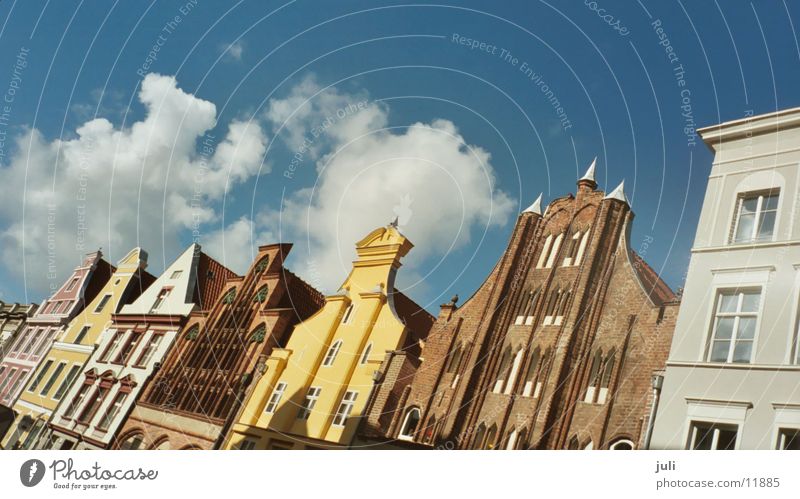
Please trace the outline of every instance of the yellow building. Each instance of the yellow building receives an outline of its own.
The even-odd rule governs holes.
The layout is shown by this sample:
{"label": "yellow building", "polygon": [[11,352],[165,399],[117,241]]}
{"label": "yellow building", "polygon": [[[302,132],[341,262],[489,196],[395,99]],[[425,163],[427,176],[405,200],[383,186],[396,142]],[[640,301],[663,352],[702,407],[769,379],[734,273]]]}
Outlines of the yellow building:
{"label": "yellow building", "polygon": [[359,421],[373,393],[383,360],[387,353],[408,347],[415,348],[420,339],[425,337],[433,321],[433,317],[394,288],[395,275],[401,260],[413,246],[397,229],[396,223],[373,231],[356,245],[358,256],[349,275],[337,294],[326,297],[326,303],[319,312],[296,326],[286,348],[274,349],[267,360],[263,375],[256,383],[227,438],[225,449],[290,449],[347,447],[353,442]]}
{"label": "yellow building", "polygon": [[76,317],[71,320],[60,338],[56,338],[14,406],[17,417],[8,438],[24,449],[36,448],[45,438],[47,421],[78,376],[95,348],[101,334],[111,323],[112,314],[117,313],[122,306],[135,300],[148,285],[153,282],[154,277],[145,272],[147,253],[139,248],[134,248],[120,261],[116,270],[91,302]]}

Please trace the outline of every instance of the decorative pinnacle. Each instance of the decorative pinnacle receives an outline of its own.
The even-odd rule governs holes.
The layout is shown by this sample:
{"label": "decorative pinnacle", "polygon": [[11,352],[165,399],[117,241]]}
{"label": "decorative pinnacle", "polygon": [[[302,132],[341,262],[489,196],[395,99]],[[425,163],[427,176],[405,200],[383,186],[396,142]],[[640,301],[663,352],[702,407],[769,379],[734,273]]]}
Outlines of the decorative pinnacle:
{"label": "decorative pinnacle", "polygon": [[595,157],[591,163],[583,177],[578,180],[580,181],[586,181],[595,182],[595,174],[597,157]]}
{"label": "decorative pinnacle", "polygon": [[527,208],[522,213],[532,213],[542,215],[542,210],[541,206],[542,198],[542,193],[540,193],[536,200]]}

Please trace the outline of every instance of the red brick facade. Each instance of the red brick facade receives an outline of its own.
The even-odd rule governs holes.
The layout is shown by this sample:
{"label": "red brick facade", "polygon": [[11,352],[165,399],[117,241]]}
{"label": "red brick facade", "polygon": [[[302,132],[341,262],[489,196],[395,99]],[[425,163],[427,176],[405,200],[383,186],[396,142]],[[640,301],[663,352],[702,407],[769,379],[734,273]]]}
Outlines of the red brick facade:
{"label": "red brick facade", "polygon": [[395,378],[403,379],[408,367],[401,355],[390,356],[384,366],[385,380],[375,396],[390,400],[399,409],[387,411],[383,404],[376,404],[361,429],[364,437],[375,440],[379,434],[408,446],[456,448],[535,448],[539,449],[641,447],[647,421],[652,373],[665,365],[677,312],[676,296],[647,264],[631,250],[629,238],[633,215],[627,202],[597,191],[593,180],[583,179],[578,182],[578,193],[554,200],[542,215],[533,210],[520,214],[507,249],[481,287],[459,308],[455,301],[443,306],[422,353],[423,360],[410,383],[390,388]]}
{"label": "red brick facade", "polygon": [[260,247],[258,255],[245,276],[228,278],[213,301],[205,301],[203,310],[193,314],[179,333],[174,344],[160,369],[146,388],[121,433],[120,442],[132,433],[143,434],[143,448],[159,448],[169,441],[169,448],[212,449],[218,444],[218,440],[239,408],[259,358],[268,355],[274,346],[284,346],[294,325],[316,312],[324,301],[321,294],[283,267],[283,262],[291,248],[291,244],[275,244]]}

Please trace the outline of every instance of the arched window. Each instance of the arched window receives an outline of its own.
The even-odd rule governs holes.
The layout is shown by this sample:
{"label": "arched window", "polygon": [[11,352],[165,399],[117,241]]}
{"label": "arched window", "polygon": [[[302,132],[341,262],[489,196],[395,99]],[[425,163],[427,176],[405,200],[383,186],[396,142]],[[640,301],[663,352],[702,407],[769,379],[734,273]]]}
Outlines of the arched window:
{"label": "arched window", "polygon": [[353,314],[354,307],[354,303],[350,303],[346,309],[342,317],[341,324],[349,324],[352,318]]}
{"label": "arched window", "polygon": [[514,387],[519,370],[521,366],[523,356],[524,352],[520,348],[514,356],[508,380],[505,385],[505,394],[511,394]]}
{"label": "arched window", "polygon": [[411,441],[414,439],[415,433],[421,417],[419,408],[413,407],[407,411],[399,435],[398,439]]}
{"label": "arched window", "polygon": [[503,389],[506,378],[511,362],[512,356],[511,351],[509,346],[504,352],[502,356],[499,369],[497,375],[495,384],[493,388],[493,393],[501,393]]}
{"label": "arched window", "polygon": [[255,272],[260,274],[261,273],[265,270],[269,263],[269,256],[267,255],[258,262],[255,268]]}
{"label": "arched window", "polygon": [[268,287],[269,286],[265,285],[258,290],[254,297],[254,302],[260,303],[264,303],[266,300],[268,292]]}
{"label": "arched window", "polygon": [[227,291],[223,297],[223,303],[228,304],[232,304],[235,298],[236,294],[236,290],[235,288],[231,288],[231,289]]}
{"label": "arched window", "polygon": [[552,268],[558,255],[558,253],[565,233],[560,233],[555,239],[549,256],[545,265],[546,268]]}
{"label": "arched window", "polygon": [[549,325],[553,324],[556,314],[561,298],[562,294],[562,290],[559,288],[551,291],[546,307],[544,316],[543,325]]}
{"label": "arched window", "polygon": [[134,433],[126,438],[120,445],[120,450],[137,450],[141,448],[144,438],[142,433]]}
{"label": "arched window", "polygon": [[559,325],[563,322],[563,317],[566,316],[569,299],[572,293],[568,290],[560,294],[557,307],[554,314],[555,316],[553,322],[554,325]]}
{"label": "arched window", "polygon": [[540,367],[540,349],[538,346],[532,354],[529,364],[528,369],[522,391],[522,396],[528,397],[533,395],[535,385],[537,381],[538,374]]}
{"label": "arched window", "polygon": [[264,341],[266,330],[265,325],[261,324],[252,332],[250,337],[250,341],[260,343]]}
{"label": "arched window", "polygon": [[199,326],[195,324],[188,330],[185,336],[187,340],[192,341],[193,341],[198,337],[199,333]]}
{"label": "arched window", "polygon": [[573,262],[573,265],[579,265],[582,261],[585,252],[589,237],[589,228],[583,234],[580,243],[577,254]]}
{"label": "arched window", "polygon": [[537,263],[536,268],[542,268],[544,265],[549,254],[549,251],[552,244],[553,236],[551,233],[547,237],[543,246],[539,259]]}
{"label": "arched window", "polygon": [[497,428],[496,424],[493,424],[488,431],[486,436],[486,440],[484,445],[484,449],[490,450],[495,449],[496,442],[495,441],[497,437]]}
{"label": "arched window", "polygon": [[473,442],[472,449],[479,449],[483,448],[484,441],[486,432],[486,427],[484,423],[480,423],[476,431]]}
{"label": "arched window", "polygon": [[634,445],[632,441],[627,439],[619,439],[612,443],[609,447],[610,450],[634,450]]}
{"label": "arched window", "polygon": [[577,450],[579,447],[579,442],[577,436],[573,436],[570,440],[568,445],[568,449],[571,450]]}
{"label": "arched window", "polygon": [[565,258],[563,259],[562,266],[568,266],[575,265],[576,258],[580,244],[581,236],[581,231],[576,231],[571,237],[568,241],[565,253]]}
{"label": "arched window", "polygon": [[342,340],[336,340],[329,348],[327,352],[322,365],[325,367],[330,366],[333,364],[338,354],[342,344]]}
{"label": "arched window", "polygon": [[592,450],[594,449],[594,445],[592,440],[590,440],[583,448],[583,450]]}
{"label": "arched window", "polygon": [[528,450],[527,435],[527,429],[522,429],[519,433],[516,444],[514,448],[520,450]]}
{"label": "arched window", "polygon": [[367,364],[372,348],[372,343],[370,342],[366,347],[363,352],[360,360],[360,364]]}
{"label": "arched window", "polygon": [[600,389],[598,393],[598,403],[602,404],[605,403],[607,398],[612,375],[615,363],[615,354],[613,350],[608,355],[604,363],[602,376],[600,382]]}
{"label": "arched window", "polygon": [[505,450],[514,450],[516,445],[517,439],[517,433],[516,429],[512,429],[509,433],[506,442]]}
{"label": "arched window", "polygon": [[517,316],[515,321],[515,325],[528,325],[532,324],[532,316],[538,296],[538,291],[531,290],[525,293],[520,302],[517,312]]}
{"label": "arched window", "polygon": [[584,402],[590,403],[594,403],[597,389],[600,380],[602,364],[602,351],[597,350],[593,358],[589,374],[587,385],[584,396]]}
{"label": "arched window", "polygon": [[446,372],[453,374],[453,379],[451,383],[451,388],[454,388],[457,384],[460,378],[460,369],[464,352],[464,347],[460,342],[450,354],[446,368]]}

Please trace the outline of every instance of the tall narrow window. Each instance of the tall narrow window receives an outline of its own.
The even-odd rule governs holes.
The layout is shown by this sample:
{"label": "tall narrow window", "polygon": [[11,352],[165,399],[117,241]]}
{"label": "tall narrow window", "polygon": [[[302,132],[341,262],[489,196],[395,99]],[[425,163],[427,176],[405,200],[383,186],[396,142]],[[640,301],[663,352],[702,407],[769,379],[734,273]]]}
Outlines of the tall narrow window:
{"label": "tall narrow window", "polygon": [[737,213],[734,224],[732,241],[735,243],[768,241],[772,239],[774,231],[779,197],[779,189],[742,194],[737,198]]}
{"label": "tall narrow window", "polygon": [[67,408],[64,413],[64,418],[71,418],[76,411],[82,404],[87,394],[91,387],[92,386],[88,384],[83,384]]}
{"label": "tall narrow window", "polygon": [[45,385],[42,389],[40,393],[41,396],[47,396],[52,387],[58,379],[58,378],[65,367],[66,363],[64,362],[60,362],[50,377]]}
{"label": "tall narrow window", "polygon": [[353,315],[354,305],[352,302],[351,304],[349,304],[344,313],[341,322],[343,324],[349,324],[351,320]]}
{"label": "tall narrow window", "polygon": [[101,362],[105,362],[109,359],[111,355],[117,348],[122,340],[125,333],[122,331],[116,331],[111,341],[98,360]]}
{"label": "tall narrow window", "polygon": [[354,391],[347,391],[343,397],[341,402],[334,417],[333,426],[341,427],[345,426],[347,420],[352,412],[355,402],[357,398],[358,392]]}
{"label": "tall narrow window", "polygon": [[313,409],[319,397],[322,388],[316,387],[310,387],[302,404],[298,412],[297,419],[304,420],[308,420]]}
{"label": "tall narrow window", "polygon": [[800,450],[800,429],[794,428],[781,428],[779,433],[777,449],[782,450]]}
{"label": "tall narrow window", "polygon": [[150,313],[153,313],[159,310],[162,306],[171,293],[172,288],[168,287],[164,287],[159,293],[151,309],[150,308]]}
{"label": "tall narrow window", "polygon": [[598,394],[598,398],[597,402],[600,404],[604,404],[607,399],[613,371],[615,363],[615,355],[613,350],[608,355],[603,365],[603,371],[600,382],[600,388]]}
{"label": "tall narrow window", "polygon": [[369,357],[371,353],[372,347],[372,343],[370,342],[366,347],[363,352],[361,357],[360,364],[364,365],[365,364],[369,361]]}
{"label": "tall narrow window", "polygon": [[0,383],[0,395],[9,383],[14,377],[17,371],[17,368],[11,368],[7,376]]}
{"label": "tall narrow window", "polygon": [[101,386],[99,386],[94,392],[87,402],[86,406],[81,412],[78,421],[84,423],[89,423],[103,402],[108,392],[108,388]]}
{"label": "tall narrow window", "polygon": [[130,335],[117,355],[114,360],[115,363],[126,364],[135,350],[143,334],[133,331]]}
{"label": "tall narrow window", "polygon": [[280,402],[288,384],[284,382],[279,382],[274,389],[266,406],[265,411],[267,413],[274,413],[277,407]]}
{"label": "tall narrow window", "polygon": [[552,244],[553,239],[553,235],[551,234],[547,236],[547,237],[543,246],[539,259],[537,263],[536,268],[540,268],[544,267],[545,262],[546,262],[549,255],[549,251]]}
{"label": "tall narrow window", "polygon": [[736,443],[738,427],[735,425],[726,425],[702,422],[694,422],[691,427],[689,445],[689,449],[694,450],[734,450],[736,447]]}
{"label": "tall narrow window", "polygon": [[236,292],[235,288],[231,288],[228,292],[227,291],[223,297],[223,303],[228,304],[232,304],[235,298]]}
{"label": "tall narrow window", "polygon": [[39,342],[34,351],[32,355],[37,358],[52,344],[53,336],[57,330],[53,328],[48,328],[46,333],[43,339]]}
{"label": "tall narrow window", "polygon": [[268,292],[268,286],[264,285],[258,290],[254,298],[254,302],[260,303],[264,303],[266,300]]}
{"label": "tall narrow window", "polygon": [[537,379],[538,371],[539,370],[540,350],[538,346],[534,351],[531,356],[525,381],[522,390],[522,396],[527,397],[532,396]]}
{"label": "tall narrow window", "polygon": [[26,355],[30,353],[34,345],[38,344],[40,340],[46,329],[47,328],[37,328],[24,348],[20,353]]}
{"label": "tall narrow window", "polygon": [[549,268],[553,267],[559,251],[562,240],[564,236],[564,233],[560,233],[555,239],[549,256],[546,263],[545,267]]}
{"label": "tall narrow window", "polygon": [[73,290],[77,284],[79,280],[79,278],[78,277],[74,277],[70,282],[65,290],[67,292],[69,292]]}
{"label": "tall narrow window", "polygon": [[507,394],[511,394],[515,384],[517,375],[519,371],[523,356],[523,350],[519,349],[515,355],[511,366],[511,370],[506,383],[504,393]]}
{"label": "tall narrow window", "polygon": [[572,236],[568,242],[562,266],[570,266],[575,265],[576,257],[580,246],[581,236],[581,231],[576,231]]}
{"label": "tall narrow window", "polygon": [[48,359],[43,366],[39,371],[29,386],[28,391],[30,392],[34,392],[38,386],[45,375],[49,370],[54,361],[52,359]]}
{"label": "tall narrow window", "polygon": [[402,440],[406,440],[410,441],[413,440],[420,420],[420,410],[415,407],[408,410],[404,419],[398,438]]}
{"label": "tall narrow window", "polygon": [[760,289],[742,290],[735,289],[720,291],[717,298],[717,305],[713,329],[713,334],[707,360],[713,362],[740,363],[750,363],[751,359],[760,302]]}
{"label": "tall narrow window", "polygon": [[582,261],[586,248],[588,242],[589,234],[588,228],[583,234],[579,245],[577,253],[573,262],[573,265],[579,265]]}
{"label": "tall narrow window", "polygon": [[16,395],[17,391],[25,380],[29,371],[27,370],[22,370],[20,374],[15,381],[9,391],[6,395],[6,398],[10,398],[13,399]]}
{"label": "tall narrow window", "polygon": [[66,376],[53,396],[53,400],[61,400],[65,392],[70,388],[77,377],[80,371],[81,367],[80,365],[73,365],[70,369]]}
{"label": "tall narrow window", "polygon": [[263,272],[266,268],[269,262],[269,256],[265,256],[265,257],[261,259],[258,263],[255,268],[255,273],[259,273]]}
{"label": "tall narrow window", "polygon": [[136,365],[141,366],[148,366],[149,362],[153,357],[157,350],[163,338],[163,334],[157,333],[151,333],[150,338],[145,347],[143,351],[137,360]]}
{"label": "tall narrow window", "polygon": [[584,397],[584,402],[591,403],[595,402],[596,391],[602,374],[601,370],[602,360],[602,351],[596,351],[592,361],[587,386]]}
{"label": "tall narrow window", "polygon": [[109,428],[110,425],[119,413],[129,393],[119,392],[115,397],[98,424],[98,429],[105,431]]}
{"label": "tall narrow window", "polygon": [[331,366],[334,363],[342,345],[342,340],[337,340],[330,346],[323,361],[322,366],[325,367]]}
{"label": "tall narrow window", "polygon": [[75,338],[73,342],[75,344],[81,344],[81,343],[88,333],[91,328],[91,326],[87,325],[83,326]]}
{"label": "tall narrow window", "polygon": [[486,435],[486,441],[485,439],[484,449],[491,450],[495,448],[495,441],[497,437],[497,427],[494,423],[488,431]]}
{"label": "tall narrow window", "polygon": [[101,299],[97,305],[94,310],[94,313],[100,313],[105,307],[113,295],[109,294],[105,294]]}
{"label": "tall narrow window", "polygon": [[507,374],[511,363],[511,351],[509,346],[504,352],[501,358],[500,366],[498,371],[495,383],[493,389],[493,393],[502,393]]}

